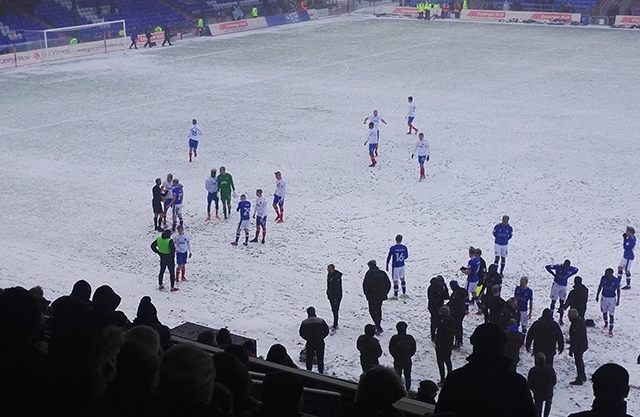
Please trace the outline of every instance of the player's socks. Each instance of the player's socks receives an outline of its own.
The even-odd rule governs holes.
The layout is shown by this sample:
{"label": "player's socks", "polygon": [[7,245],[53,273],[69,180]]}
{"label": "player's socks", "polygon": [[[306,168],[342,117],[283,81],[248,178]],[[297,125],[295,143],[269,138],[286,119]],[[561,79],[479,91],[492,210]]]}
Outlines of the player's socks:
{"label": "player's socks", "polygon": [[420,166],[420,177],[423,178],[424,178],[425,174],[424,166]]}
{"label": "player's socks", "polygon": [[258,241],[259,234],[259,230],[256,230],[255,236],[254,239],[251,240],[252,243],[254,243]]}
{"label": "player's socks", "polygon": [[284,210],[284,209],[282,206],[280,209],[280,213],[279,218],[280,222],[283,222]]}
{"label": "player's socks", "polygon": [[397,283],[394,283],[393,287],[394,291],[394,297],[397,297],[399,292],[399,288]]}
{"label": "player's socks", "polygon": [[249,237],[249,233],[247,232],[245,232],[245,240],[244,245],[246,246],[248,245]]}
{"label": "player's socks", "polygon": [[237,233],[235,239],[235,243],[237,244],[240,238],[240,233]]}
{"label": "player's socks", "polygon": [[192,153],[193,152],[189,151],[189,162],[192,162]]}
{"label": "player's socks", "polygon": [[261,244],[262,243],[264,244],[265,243],[266,235],[266,229],[263,229]]}
{"label": "player's socks", "polygon": [[194,157],[197,157],[197,151],[195,148],[193,152],[194,152]]}
{"label": "player's socks", "polygon": [[172,224],[172,231],[174,231],[175,233],[177,225],[177,222],[174,221]]}
{"label": "player's socks", "polygon": [[502,275],[505,268],[506,262],[501,262],[500,265],[500,274]]}
{"label": "player's socks", "polygon": [[407,283],[403,282],[401,284],[402,293],[405,294],[406,294],[407,290],[406,292],[406,284]]}
{"label": "player's socks", "polygon": [[183,222],[184,223],[182,218],[181,220],[180,218],[179,222],[180,226],[183,226]]}

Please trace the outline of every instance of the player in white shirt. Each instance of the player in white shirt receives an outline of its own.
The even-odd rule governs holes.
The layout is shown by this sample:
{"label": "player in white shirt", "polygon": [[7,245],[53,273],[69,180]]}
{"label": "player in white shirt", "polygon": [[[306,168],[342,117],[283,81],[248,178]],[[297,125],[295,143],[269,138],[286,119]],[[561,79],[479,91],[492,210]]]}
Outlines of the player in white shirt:
{"label": "player in white shirt", "polygon": [[266,197],[263,197],[263,189],[256,189],[256,201],[253,216],[254,219],[256,219],[256,230],[254,239],[251,240],[251,242],[257,242],[260,232],[262,228],[262,238],[261,243],[265,244],[266,232],[267,211],[268,207]]}
{"label": "player in white shirt", "polygon": [[[190,239],[189,235],[184,232],[184,228],[181,224],[177,228],[178,234],[173,236],[173,241],[175,246],[176,258],[176,282],[181,280],[186,282],[185,273],[185,266],[187,262],[187,258],[192,258],[192,253],[190,245]],[[182,271],[182,278],[180,278],[180,271]]]}
{"label": "player in white shirt", "polygon": [[[387,122],[378,115],[378,111],[377,110],[373,110],[373,115],[365,118],[364,120],[364,124],[367,124],[368,121],[374,123],[374,130],[376,131],[378,139],[379,140],[380,133],[379,128],[379,122],[383,122],[386,126]],[[375,154],[375,156],[378,156],[378,150],[379,142],[376,147]]]}
{"label": "player in white shirt", "polygon": [[199,141],[199,137],[203,135],[202,131],[200,129],[197,125],[197,120],[193,118],[192,125],[189,129],[188,137],[189,141],[189,161],[192,162],[192,155],[197,158],[197,149]]}
{"label": "player in white shirt", "polygon": [[162,190],[165,195],[164,205],[163,222],[164,227],[168,226],[166,220],[168,210],[170,206],[173,199],[173,176],[170,172],[165,179],[167,180],[162,183]]}
{"label": "player in white shirt", "polygon": [[207,216],[206,220],[209,221],[211,220],[211,203],[215,201],[215,218],[220,220],[219,213],[219,202],[218,193],[217,172],[216,168],[212,169],[209,177],[205,181],[205,188],[208,192],[207,199]]}
{"label": "player in white shirt", "polygon": [[414,127],[412,123],[415,118],[416,106],[414,102],[413,101],[413,97],[409,95],[408,100],[408,107],[407,122],[409,129],[408,133],[406,134],[411,134],[414,129],[416,134],[417,132],[418,134],[418,129]]}
{"label": "player in white shirt", "polygon": [[419,139],[416,143],[414,150],[411,156],[412,160],[414,158],[414,154],[418,156],[418,160],[420,167],[420,175],[419,179],[420,181],[425,178],[425,174],[424,163],[429,160],[429,143],[424,138],[424,133],[419,133]]}
{"label": "player in white shirt", "polygon": [[274,194],[273,205],[272,205],[277,215],[276,220],[275,218],[276,223],[283,223],[284,207],[284,202],[286,191],[286,181],[283,179],[280,171],[275,172],[276,182],[276,189]]}
{"label": "player in white shirt", "polygon": [[375,156],[375,152],[377,148],[378,140],[378,136],[373,122],[369,122],[369,132],[367,138],[364,143],[365,145],[369,144],[369,154],[371,161],[370,167],[374,167],[377,163]]}

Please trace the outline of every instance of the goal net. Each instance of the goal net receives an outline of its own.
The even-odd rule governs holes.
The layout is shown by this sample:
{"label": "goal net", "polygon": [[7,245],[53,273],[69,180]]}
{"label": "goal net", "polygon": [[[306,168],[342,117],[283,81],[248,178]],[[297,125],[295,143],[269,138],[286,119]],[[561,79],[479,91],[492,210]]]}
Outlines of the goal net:
{"label": "goal net", "polygon": [[25,43],[23,47],[30,51],[37,51],[39,60],[43,62],[49,62],[85,56],[125,51],[127,44],[126,26],[124,20],[104,22],[69,27],[65,27],[38,31],[24,31],[24,37]]}

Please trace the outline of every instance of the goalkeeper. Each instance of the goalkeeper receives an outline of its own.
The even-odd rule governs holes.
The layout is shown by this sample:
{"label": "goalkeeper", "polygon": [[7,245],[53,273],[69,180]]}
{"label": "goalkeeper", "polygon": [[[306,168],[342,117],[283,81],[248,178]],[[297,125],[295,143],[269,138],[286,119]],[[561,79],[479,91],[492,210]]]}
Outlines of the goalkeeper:
{"label": "goalkeeper", "polygon": [[225,167],[221,166],[219,170],[220,172],[217,178],[218,190],[220,194],[220,198],[223,206],[223,210],[224,218],[227,219],[231,212],[230,208],[231,206],[231,199],[232,191],[235,198],[235,188],[231,174],[227,173]]}

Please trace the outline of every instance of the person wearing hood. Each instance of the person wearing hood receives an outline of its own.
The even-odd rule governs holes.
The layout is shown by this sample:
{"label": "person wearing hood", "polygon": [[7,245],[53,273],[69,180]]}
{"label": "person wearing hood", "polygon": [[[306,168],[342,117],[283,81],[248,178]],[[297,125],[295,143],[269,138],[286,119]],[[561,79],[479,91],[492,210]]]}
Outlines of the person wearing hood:
{"label": "person wearing hood", "polygon": [[104,285],[97,288],[94,293],[92,299],[93,309],[92,311],[93,319],[99,326],[103,327],[109,325],[113,325],[125,329],[129,327],[131,323],[124,313],[121,311],[116,311],[116,309],[120,304],[121,298],[109,285]]}
{"label": "person wearing hood", "polygon": [[159,290],[164,290],[163,280],[164,272],[168,267],[170,278],[171,292],[179,290],[175,285],[175,246],[173,241],[171,238],[171,230],[167,229],[162,232],[162,235],[152,242],[150,246],[152,251],[158,254],[160,258],[160,269],[158,279]]}
{"label": "person wearing hood", "polygon": [[293,361],[289,355],[286,348],[280,344],[275,344],[270,347],[265,359],[266,361],[297,369],[299,368]]}
{"label": "person wearing hood", "polygon": [[404,372],[405,384],[405,389],[408,391],[411,387],[411,379],[412,357],[416,351],[416,343],[414,337],[410,335],[408,335],[406,331],[408,326],[406,322],[401,321],[396,324],[397,334],[391,337],[389,344],[389,351],[394,360],[394,369],[400,378]]}
{"label": "person wearing hood", "polygon": [[453,347],[456,328],[455,320],[451,317],[449,307],[445,306],[442,306],[439,311],[440,319],[437,323],[435,340],[436,358],[440,376],[440,380],[439,385],[443,385],[446,377],[445,372],[445,365],[447,370],[447,376],[452,370],[451,356]]}
{"label": "person wearing hood", "polygon": [[430,315],[430,328],[431,340],[435,340],[436,330],[437,325],[440,318],[439,311],[444,304],[445,300],[449,300],[449,291],[442,276],[438,275],[430,280],[430,284],[427,290],[428,308]]}
{"label": "person wearing hood", "polygon": [[435,409],[435,413],[452,412],[458,417],[477,417],[480,409],[485,416],[503,416],[536,417],[537,413],[526,379],[510,369],[510,360],[504,356],[503,352],[506,339],[504,332],[497,326],[491,323],[485,323],[478,326],[473,333],[470,339],[474,351],[467,359],[468,363],[462,367],[452,371],[448,376],[439,396]]}
{"label": "person wearing hood", "polygon": [[366,324],[364,330],[364,334],[358,337],[356,345],[357,349],[360,353],[360,361],[363,373],[374,366],[379,365],[379,359],[382,355],[382,351],[380,343],[374,336],[376,330],[375,326],[371,324]]}
{"label": "person wearing hood", "polygon": [[302,321],[299,331],[300,336],[306,341],[306,370],[312,371],[314,354],[317,359],[318,373],[324,373],[324,356],[325,344],[324,340],[329,333],[329,329],[327,323],[322,319],[316,316],[316,311],[314,307],[309,307],[307,310],[308,318]]}
{"label": "person wearing hood", "polygon": [[593,389],[594,399],[591,410],[569,415],[568,417],[632,417],[627,412],[627,404],[625,400],[628,396],[630,390],[629,381],[629,372],[623,367],[614,363],[608,363],[598,368],[592,376]]}
{"label": "person wearing hood", "polygon": [[510,359],[511,359],[512,363],[511,369],[516,373],[517,365],[520,360],[520,350],[523,344],[524,340],[524,335],[519,331],[517,323],[515,319],[511,319],[508,324],[507,329],[504,331],[506,336],[507,341],[505,345],[505,356]]}
{"label": "person wearing hood", "polygon": [[577,310],[580,317],[584,318],[586,313],[589,290],[582,282],[584,282],[580,276],[575,276],[573,289],[570,291],[564,304],[563,309],[573,308]]}
{"label": "person wearing hood", "polygon": [[382,366],[374,366],[360,376],[354,402],[348,406],[340,413],[340,417],[386,416],[397,417],[404,417],[404,413],[392,405],[407,395],[403,387],[400,379],[393,369]]}
{"label": "person wearing hood", "polygon": [[564,349],[564,340],[561,328],[554,320],[552,311],[548,308],[544,309],[541,317],[533,323],[526,336],[526,349],[529,353],[533,342],[533,354],[535,355],[540,352],[544,353],[546,357],[546,363],[553,367],[553,362],[556,351],[560,354]]}
{"label": "person wearing hood", "polygon": [[540,352],[535,357],[535,366],[529,370],[528,377],[529,386],[533,394],[534,401],[540,417],[549,417],[553,396],[554,387],[557,382],[557,377],[553,368],[546,364],[546,356]]}
{"label": "person wearing hood", "polygon": [[327,289],[326,294],[330,303],[333,316],[333,324],[331,328],[334,330],[338,329],[338,323],[339,309],[342,297],[342,274],[340,271],[336,270],[334,264],[329,264],[327,267]]}
{"label": "person wearing hood", "polygon": [[363,282],[363,291],[368,303],[369,312],[376,327],[376,334],[382,333],[383,329],[381,328],[382,312],[382,304],[384,300],[387,300],[391,285],[389,278],[385,271],[379,269],[375,260],[370,260],[367,264],[369,269],[366,273]]}
{"label": "person wearing hood", "polygon": [[460,287],[457,281],[453,280],[450,283],[451,293],[449,301],[447,305],[449,308],[451,317],[454,319],[455,325],[455,339],[454,348],[460,348],[463,343],[463,328],[462,324],[466,313],[466,303],[468,299],[468,293],[465,289]]}
{"label": "person wearing hood", "polygon": [[81,317],[86,317],[92,306],[90,299],[92,290],[91,286],[86,280],[79,280],[74,285],[70,294],[58,298],[51,304],[52,314],[52,327],[57,323]]}
{"label": "person wearing hood", "polygon": [[157,317],[157,310],[149,296],[144,296],[140,300],[136,316],[132,323],[133,327],[140,326],[147,326],[152,328],[158,333],[161,347],[165,349],[171,346],[171,332],[168,326],[162,324]]}

